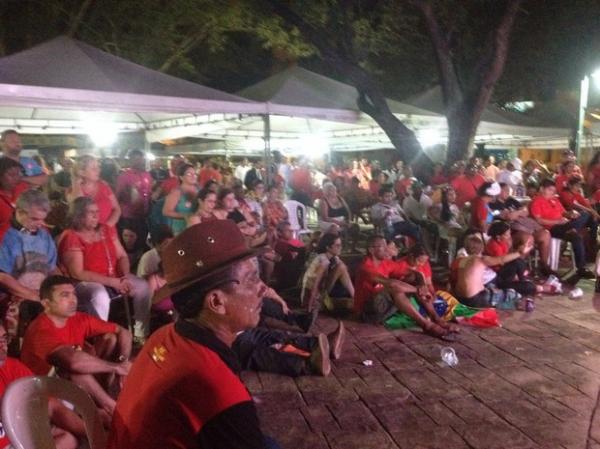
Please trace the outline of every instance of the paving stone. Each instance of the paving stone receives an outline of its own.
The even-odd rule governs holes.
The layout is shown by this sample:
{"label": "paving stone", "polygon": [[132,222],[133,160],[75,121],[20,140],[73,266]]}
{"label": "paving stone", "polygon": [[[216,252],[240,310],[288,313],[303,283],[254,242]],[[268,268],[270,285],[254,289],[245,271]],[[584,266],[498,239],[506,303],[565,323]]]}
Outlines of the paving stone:
{"label": "paving stone", "polygon": [[293,409],[287,410],[283,413],[273,410],[269,410],[262,407],[257,407],[258,413],[261,425],[261,428],[265,434],[276,434],[278,435],[284,432],[295,432],[295,431],[308,433],[309,427],[304,417],[298,409]]}
{"label": "paving stone", "polygon": [[495,423],[502,422],[502,420],[493,410],[473,396],[469,396],[449,401],[444,401],[444,404],[463,420],[466,424],[473,423],[478,423],[478,425],[484,422],[491,422]]}
{"label": "paving stone", "polygon": [[325,432],[325,437],[328,442],[331,449],[363,449],[367,448],[388,449],[398,449],[398,446],[394,442],[389,434],[383,431],[375,432],[350,432],[346,430]]}
{"label": "paving stone", "polygon": [[440,401],[425,403],[420,402],[416,405],[423,410],[435,423],[442,426],[455,424],[463,422],[462,419],[449,408]]}
{"label": "paving stone", "polygon": [[359,430],[367,432],[380,431],[381,427],[380,423],[366,405],[359,401],[350,403],[344,402],[346,403],[329,404],[328,407],[338,423],[341,429],[352,431],[359,431]]}
{"label": "paving stone", "polygon": [[302,432],[290,430],[291,431],[285,431],[277,434],[276,439],[283,449],[329,449],[327,442],[323,435],[304,431]]}
{"label": "paving stone", "polygon": [[252,393],[258,393],[262,391],[262,385],[259,377],[257,372],[249,371],[244,371],[241,375],[242,380],[248,389]]}
{"label": "paving stone", "polygon": [[491,409],[510,423],[521,430],[533,424],[538,424],[557,425],[560,421],[556,418],[541,408],[535,405],[527,399],[515,399],[517,400],[498,402],[490,402],[485,404]]}
{"label": "paving stone", "polygon": [[468,425],[463,429],[462,438],[474,449],[529,449],[537,447],[538,445],[517,429],[503,422],[496,423],[484,423],[477,425]]}
{"label": "paving stone", "polygon": [[562,423],[554,424],[534,423],[527,426],[522,429],[525,434],[537,443],[545,445],[551,444],[555,447],[564,446],[585,448],[587,437],[587,422],[577,422],[571,421]]}
{"label": "paving stone", "polygon": [[435,425],[434,421],[420,408],[413,404],[407,404],[400,407],[381,406],[371,409],[372,413],[387,431],[399,431],[404,429],[413,428],[432,429]]}
{"label": "paving stone", "polygon": [[333,430],[337,430],[340,428],[336,420],[328,408],[323,404],[319,404],[315,405],[303,407],[300,410],[302,414],[308,423],[309,426],[313,432],[319,432]]}
{"label": "paving stone", "polygon": [[398,445],[403,449],[415,449],[419,448],[436,449],[466,449],[469,447],[462,438],[449,426],[436,426],[430,429],[418,428],[408,428],[401,430],[391,432],[393,438]]}

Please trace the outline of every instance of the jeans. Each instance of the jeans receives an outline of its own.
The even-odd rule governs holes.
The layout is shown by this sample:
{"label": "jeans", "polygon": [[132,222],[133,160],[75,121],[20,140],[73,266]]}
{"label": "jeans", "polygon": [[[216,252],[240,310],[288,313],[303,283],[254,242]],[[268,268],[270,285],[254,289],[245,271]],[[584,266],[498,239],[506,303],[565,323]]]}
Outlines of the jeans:
{"label": "jeans", "polygon": [[[78,309],[103,320],[108,320],[111,298],[108,291],[102,284],[94,282],[81,282],[76,285],[76,293],[78,300]],[[145,337],[149,335],[151,295],[148,283],[144,280],[130,274],[126,276],[132,286],[132,290],[129,296],[133,299],[135,326],[135,333],[137,337]]]}
{"label": "jeans", "polygon": [[581,230],[586,227],[590,219],[590,214],[583,211],[579,217],[564,224],[556,225],[551,228],[550,231],[552,237],[570,242],[572,246],[575,260],[575,264],[578,270],[585,269],[585,264],[586,256],[584,243],[580,233]]}
{"label": "jeans", "polygon": [[392,223],[392,227],[390,234],[395,234],[388,237],[393,237],[397,234],[410,237],[417,242],[421,242],[421,235],[420,228],[412,222],[406,221],[399,222]]}
{"label": "jeans", "polygon": [[[526,261],[521,258],[518,258],[502,266],[497,273],[496,283],[499,288],[504,289],[513,289],[522,295],[527,296],[534,295],[536,292],[536,287],[534,283],[525,279],[524,273],[527,267]],[[518,280],[514,280],[516,276]]]}
{"label": "jeans", "polygon": [[317,344],[317,337],[299,334],[291,334],[281,331],[262,328],[255,328],[243,332],[237,336],[233,344],[232,349],[237,356],[242,369],[269,372],[295,377],[312,373],[306,358],[296,354],[283,352],[271,346],[278,344],[290,344],[297,348],[310,353]]}

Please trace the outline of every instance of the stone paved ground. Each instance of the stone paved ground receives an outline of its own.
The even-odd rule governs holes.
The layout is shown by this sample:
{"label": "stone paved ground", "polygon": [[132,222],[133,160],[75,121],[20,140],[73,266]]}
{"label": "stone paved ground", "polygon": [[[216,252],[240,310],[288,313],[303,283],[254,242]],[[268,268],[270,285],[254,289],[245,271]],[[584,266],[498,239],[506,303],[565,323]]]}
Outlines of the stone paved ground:
{"label": "stone paved ground", "polygon": [[[294,379],[267,373],[246,372],[243,379],[257,400],[263,429],[278,440],[284,449],[332,449],[503,448],[600,448],[600,412],[597,401],[600,384],[600,295],[592,296],[592,282],[582,283],[587,293],[581,300],[573,301],[564,296],[548,296],[537,304],[534,313],[502,313],[502,328],[482,330],[464,327],[456,342],[448,344],[424,335],[419,331],[393,331],[349,321],[345,322],[349,332],[341,360],[334,363],[332,374],[327,378],[312,376]],[[454,347],[461,362],[456,368],[440,366],[440,348],[447,345]],[[315,327],[324,332],[331,332],[336,324],[334,319],[322,316]],[[361,365],[364,359],[374,360],[372,368]]]}

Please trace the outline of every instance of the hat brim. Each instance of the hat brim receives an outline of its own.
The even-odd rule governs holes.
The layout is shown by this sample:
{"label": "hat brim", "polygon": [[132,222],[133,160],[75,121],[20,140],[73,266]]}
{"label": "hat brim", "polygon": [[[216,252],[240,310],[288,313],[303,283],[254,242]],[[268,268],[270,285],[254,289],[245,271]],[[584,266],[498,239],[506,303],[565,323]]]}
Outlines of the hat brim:
{"label": "hat brim", "polygon": [[152,304],[155,304],[190,286],[199,282],[208,277],[227,269],[231,264],[243,261],[250,258],[256,257],[266,252],[270,249],[265,246],[249,250],[227,261],[207,272],[184,283],[174,286],[166,284],[155,292],[152,298]]}

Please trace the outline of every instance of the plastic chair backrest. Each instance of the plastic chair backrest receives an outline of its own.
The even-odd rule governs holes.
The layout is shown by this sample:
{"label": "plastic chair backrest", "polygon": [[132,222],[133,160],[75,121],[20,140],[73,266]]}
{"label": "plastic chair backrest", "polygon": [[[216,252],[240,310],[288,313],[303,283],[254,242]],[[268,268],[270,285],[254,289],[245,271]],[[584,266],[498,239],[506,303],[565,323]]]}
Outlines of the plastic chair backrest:
{"label": "plastic chair backrest", "polygon": [[307,217],[306,208],[302,203],[293,200],[289,200],[284,203],[284,206],[288,212],[288,219],[290,223],[292,231],[308,230]]}
{"label": "plastic chair backrest", "polygon": [[19,379],[10,384],[5,392],[2,402],[2,424],[12,445],[16,449],[56,449],[51,433],[48,411],[48,403],[50,397],[66,401],[74,406],[74,412],[81,416],[85,427],[90,449],[106,449],[107,437],[95,404],[86,392],[74,384],[64,379],[40,376],[31,376]]}

